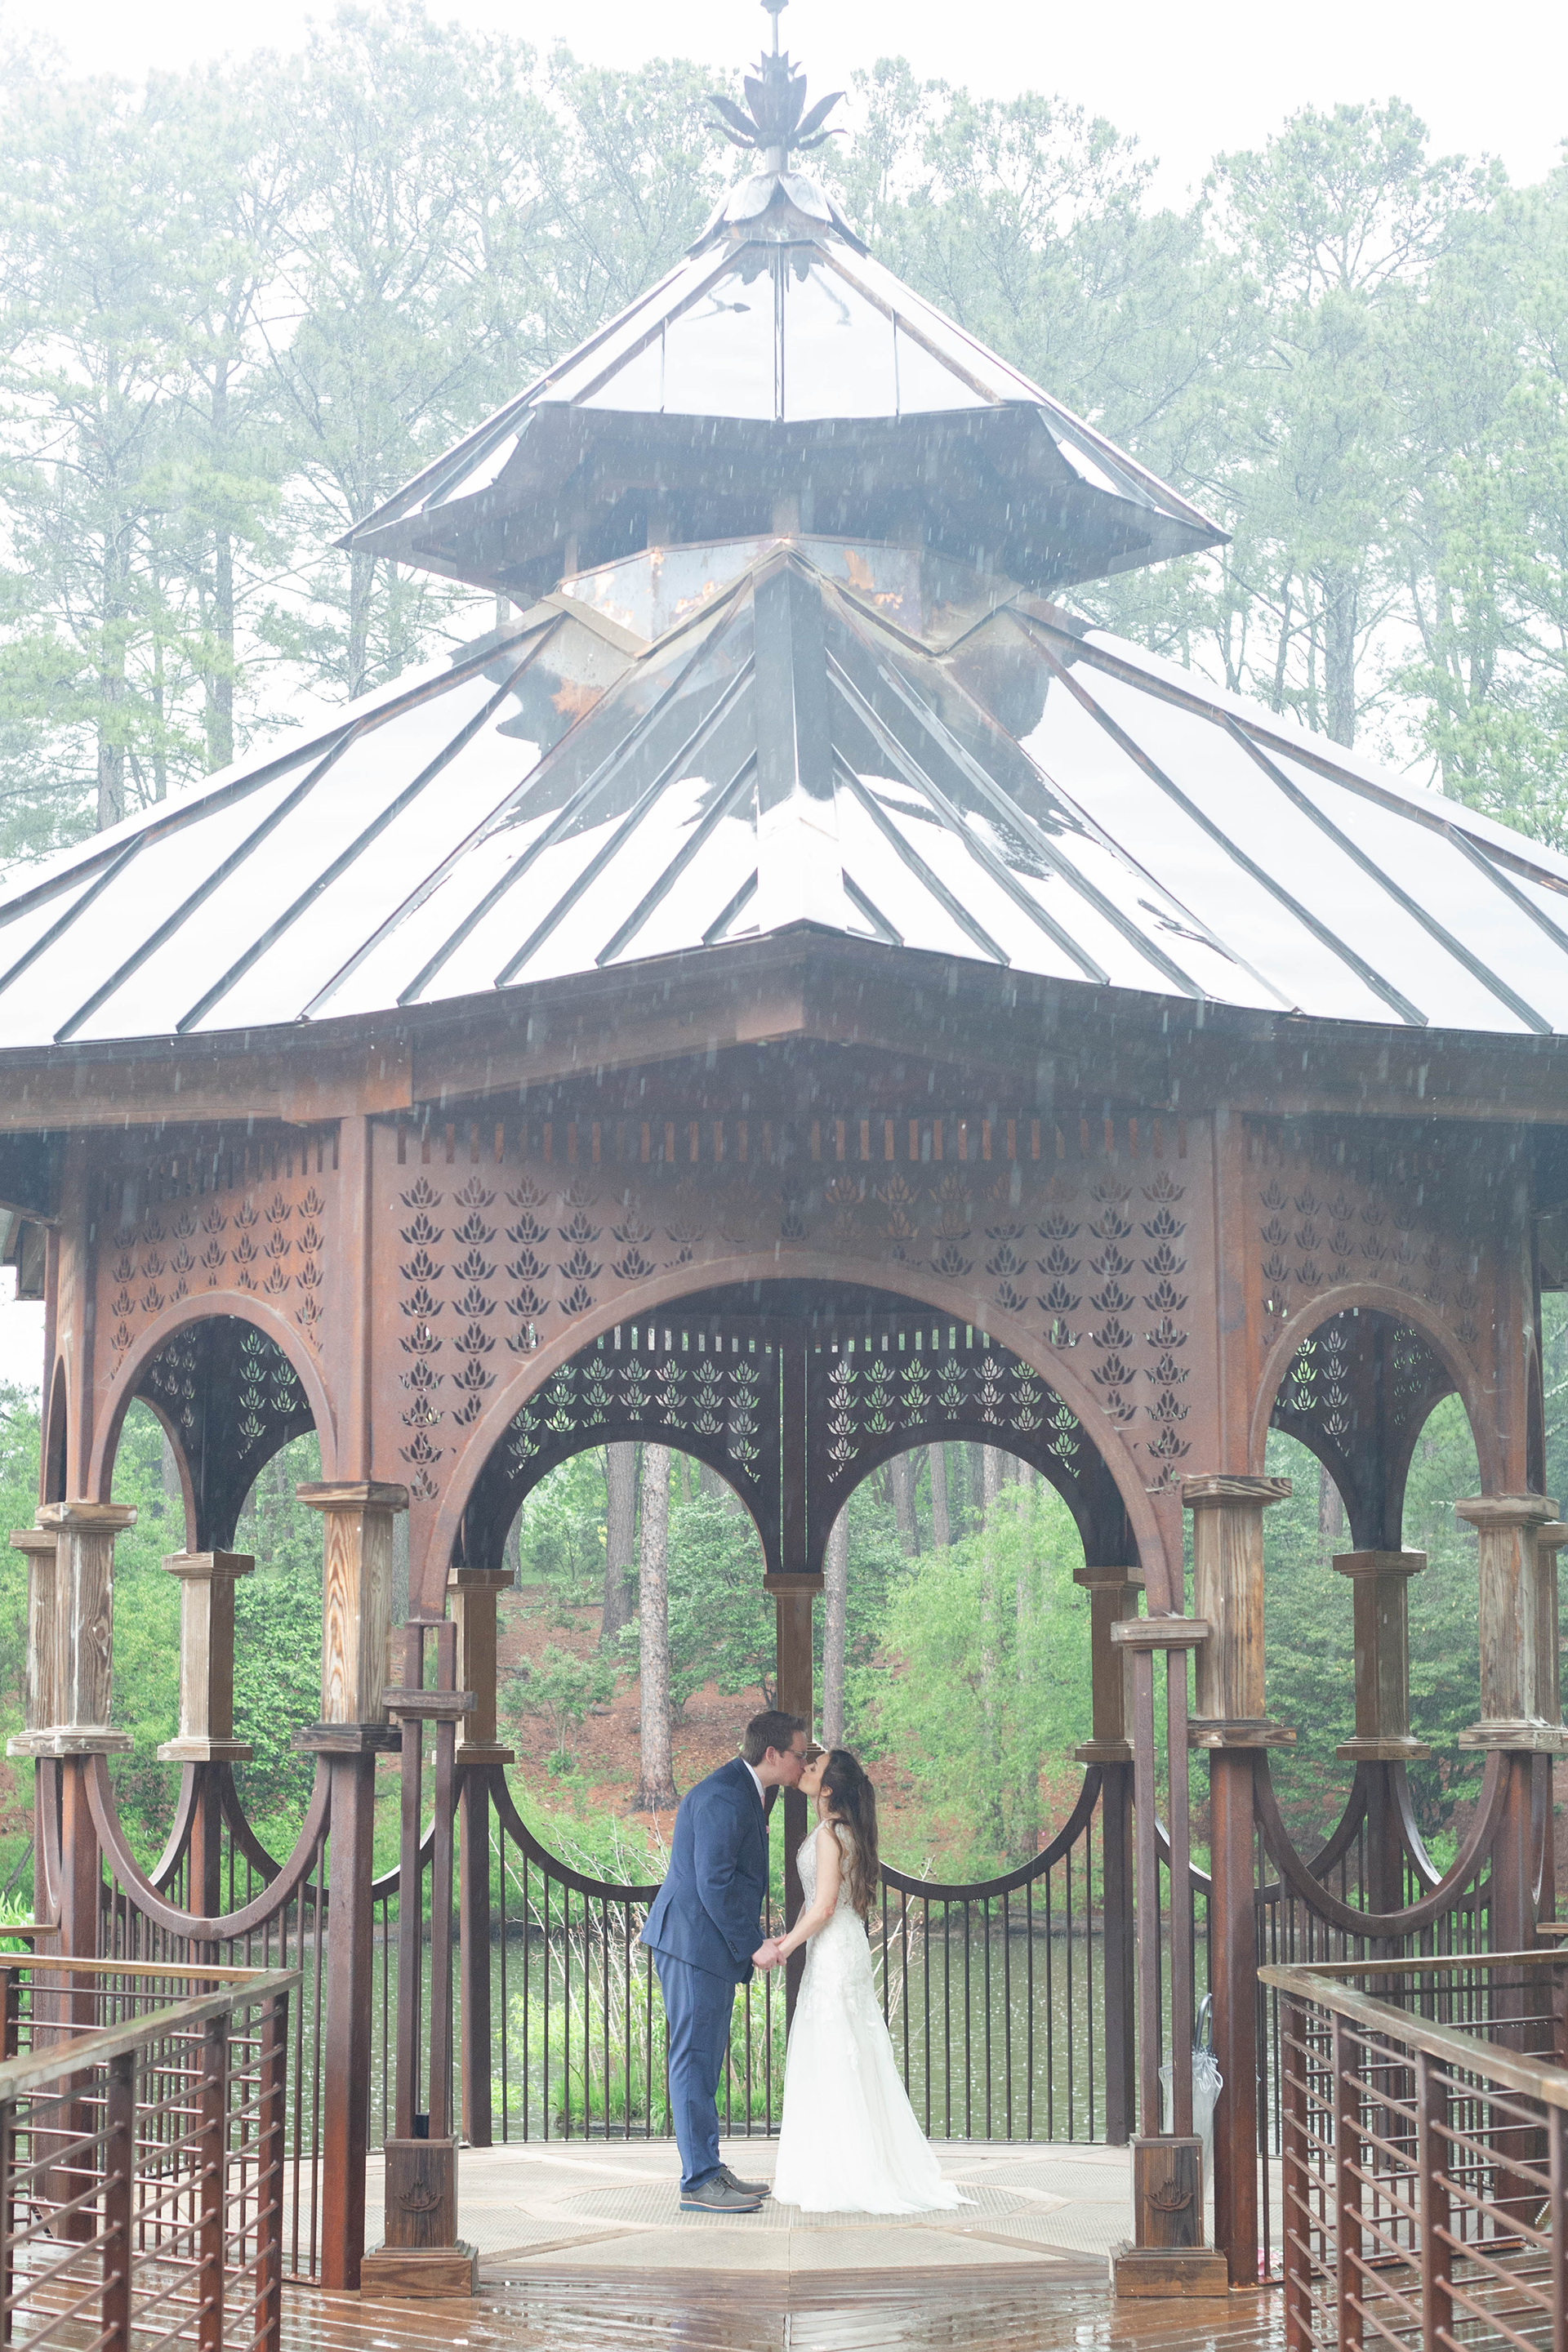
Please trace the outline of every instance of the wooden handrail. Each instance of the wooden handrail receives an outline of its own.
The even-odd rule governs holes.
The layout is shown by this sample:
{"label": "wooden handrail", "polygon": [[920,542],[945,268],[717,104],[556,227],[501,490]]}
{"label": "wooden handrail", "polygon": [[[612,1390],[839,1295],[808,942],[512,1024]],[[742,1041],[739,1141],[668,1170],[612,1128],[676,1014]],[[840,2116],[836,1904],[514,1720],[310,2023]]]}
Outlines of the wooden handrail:
{"label": "wooden handrail", "polygon": [[1309,2004],[1426,2054],[1461,2072],[1481,2076],[1548,2105],[1568,2111],[1568,2069],[1513,2053],[1493,2042],[1421,2019],[1388,2001],[1352,1990],[1330,1967],[1352,1974],[1401,1972],[1428,1978],[1444,1969],[1469,1969],[1484,1958],[1487,1964],[1538,1965],[1552,1955],[1516,1953],[1457,1956],[1450,1960],[1331,1964],[1311,1968],[1268,1965],[1258,1969],[1258,1979],[1298,2004]]}
{"label": "wooden handrail", "polygon": [[[34,2059],[0,2061],[0,2105],[44,2086],[58,2077],[71,2078],[177,2031],[193,2027],[232,2012],[237,2006],[252,2006],[299,1988],[301,1979],[298,1969],[233,1973],[240,1979],[223,1991],[174,2002],[125,2026],[91,2031]],[[201,1980],[216,1972],[200,1968],[183,1969],[169,1966],[112,1964],[121,1974],[162,1979],[181,1974]],[[36,1964],[54,1974],[64,1964],[51,1957]]]}

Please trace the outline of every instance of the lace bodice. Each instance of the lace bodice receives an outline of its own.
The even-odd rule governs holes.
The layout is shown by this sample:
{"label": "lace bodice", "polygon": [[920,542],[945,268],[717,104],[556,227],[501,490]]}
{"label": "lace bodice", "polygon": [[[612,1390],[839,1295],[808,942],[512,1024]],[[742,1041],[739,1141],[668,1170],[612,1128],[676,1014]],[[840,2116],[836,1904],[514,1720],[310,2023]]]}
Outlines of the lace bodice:
{"label": "lace bodice", "polygon": [[[855,2017],[868,2022],[873,2013],[880,2023],[880,2007],[874,1981],[868,1941],[864,1924],[849,1901],[847,1872],[841,1874],[837,1900],[832,1917],[810,1938],[796,2007],[797,2024],[803,2011],[819,2012],[825,2006],[843,2018]],[[817,1870],[816,1837],[815,1833],[798,1849],[797,1865],[807,1908],[816,1899]]]}
{"label": "lace bodice", "polygon": [[[798,1851],[796,1858],[797,1868],[807,1907],[816,1902],[817,1864],[817,1833],[814,1832]],[[840,1881],[834,1921],[829,1924],[837,1924],[837,1916],[849,1907],[847,1871],[841,1870]]]}

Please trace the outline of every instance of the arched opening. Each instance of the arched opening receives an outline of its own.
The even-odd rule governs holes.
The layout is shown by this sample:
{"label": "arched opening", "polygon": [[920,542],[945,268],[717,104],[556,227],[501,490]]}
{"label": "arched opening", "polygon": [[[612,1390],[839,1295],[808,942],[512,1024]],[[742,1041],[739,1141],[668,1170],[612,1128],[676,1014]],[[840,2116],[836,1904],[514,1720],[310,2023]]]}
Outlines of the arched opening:
{"label": "arched opening", "polygon": [[502,1543],[501,1560],[516,1581],[499,1597],[497,1713],[501,1738],[517,1757],[511,1778],[537,1835],[574,1866],[614,1877],[658,1876],[678,1795],[734,1753],[744,1721],[776,1700],[775,1620],[758,1531],[737,1489],[705,1460],[654,1440],[621,1440],[578,1449],[528,1486]]}
{"label": "arched opening", "polygon": [[1436,1860],[1449,1856],[1479,1781],[1476,1759],[1458,1750],[1458,1733],[1479,1713],[1475,1532],[1455,1518],[1454,1501],[1481,1486],[1475,1438],[1453,1375],[1426,1333],[1379,1307],[1335,1314],[1304,1338],[1288,1364],[1272,1403],[1264,1465],[1268,1475],[1291,1478],[1291,1496],[1265,1512],[1265,1646],[1268,1714],[1296,1731],[1295,1748],[1274,1750],[1269,1767],[1283,1814],[1304,1851],[1323,1843],[1343,1814],[1358,1763],[1357,1639],[1354,1555],[1426,1554],[1426,1567],[1405,1579],[1407,1654],[1405,1731],[1432,1754],[1412,1753],[1404,1764],[1416,1823]]}
{"label": "arched opening", "polygon": [[292,1734],[318,1717],[321,1623],[321,1538],[319,1516],[298,1503],[296,1487],[321,1475],[320,1446],[305,1387],[283,1349],[268,1333],[241,1317],[218,1314],[180,1326],[141,1368],[112,1438],[107,1463],[111,1500],[135,1505],[138,1520],[117,1539],[111,1685],[113,1720],[132,1735],[132,1751],[110,1760],[118,1804],[135,1849],[146,1863],[157,1856],[174,1818],[181,1776],[155,1752],[179,1732],[181,1587],[162,1565],[168,1555],[187,1550],[231,1550],[255,1558],[256,1572],[237,1581],[234,1595],[234,1737],[252,1747],[251,1759],[233,1764],[235,1792],[250,1825],[271,1853],[289,1853],[308,1804],[314,1766],[292,1748]]}
{"label": "arched opening", "polygon": [[[763,1581],[830,1576],[837,1528],[857,1553],[844,1607],[813,1608],[814,1717],[871,1737],[852,1696],[886,1650],[888,1610],[898,1601],[900,1637],[936,1671],[942,1585],[979,1641],[975,1594],[1005,1582],[1014,1601],[1005,1641],[999,1613],[963,1673],[1006,1690],[1006,1797],[990,1773],[980,1813],[950,1795],[976,1784],[973,1760],[952,1756],[940,1770],[951,1791],[940,1830],[927,1771],[904,1776],[907,1799],[923,1789],[924,1812],[908,1836],[962,1873],[993,1871],[1032,1854],[1055,1796],[1021,1760],[1020,1740],[1063,1756],[1089,1719],[1087,1601],[1069,1587],[1076,1568],[1137,1563],[1125,1503],[1096,1440],[1035,1369],[978,1330],[885,1293],[804,1280],[697,1296],[601,1334],[547,1376],[498,1434],[467,1496],[454,1566],[479,1569],[518,1560],[562,1629],[595,1617],[595,1669],[550,1661],[561,1696],[552,1753],[567,1780],[569,1714],[616,1704],[605,1687],[606,1624],[626,1651],[616,1620],[638,1576],[643,1474],[615,1465],[658,1447],[669,1451],[671,1672],[680,1680],[680,1612],[695,1604],[700,1637],[725,1692],[771,1700],[775,1627]],[[1073,1635],[1037,1656],[1036,1615],[1054,1613],[1060,1584],[1069,1602]],[[728,1498],[723,1518],[705,1526],[700,1502],[710,1482]],[[910,1574],[910,1559],[941,1552],[942,1573]],[[987,1696],[978,1718],[994,1746],[999,1708]],[[701,1532],[709,1589],[689,1565]],[[906,1748],[918,1737],[912,1718],[897,1735]],[[1052,1563],[1050,1593],[1039,1586],[1042,1560]],[[632,1501],[616,1503],[617,1475]],[[1061,1672],[1070,1648],[1079,1670]]]}
{"label": "arched opening", "polygon": [[816,1623],[822,1735],[860,1751],[879,1785],[884,1858],[899,1869],[950,1881],[983,1879],[1028,1862],[1073,1806],[1083,1782],[1071,1751],[1091,1730],[1089,1604],[1075,1579],[1086,1551],[1068,1503],[1038,1467],[1006,1448],[975,1440],[938,1440],[885,1459],[852,1489],[836,1522],[826,1550],[826,1588]]}

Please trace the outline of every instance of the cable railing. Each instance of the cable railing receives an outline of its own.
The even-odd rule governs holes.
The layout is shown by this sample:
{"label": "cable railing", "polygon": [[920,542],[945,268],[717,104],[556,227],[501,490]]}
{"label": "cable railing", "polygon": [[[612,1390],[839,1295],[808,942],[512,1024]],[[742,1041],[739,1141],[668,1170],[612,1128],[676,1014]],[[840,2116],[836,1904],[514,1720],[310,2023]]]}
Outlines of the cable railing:
{"label": "cable railing", "polygon": [[279,2342],[287,2175],[285,2082],[290,1996],[300,1983],[297,1970],[258,1971],[0,1954],[5,2054],[0,2062],[0,2323],[15,2352],[156,2352],[184,2345],[197,2352],[275,2352]]}
{"label": "cable railing", "polygon": [[[1289,1874],[1278,1869],[1286,1834],[1271,1790],[1261,1788],[1255,1850],[1255,1917],[1258,1962],[1258,2209],[1263,2276],[1279,2280],[1288,2242],[1280,2209],[1286,2075],[1281,2003],[1271,1972],[1282,1968],[1334,1969],[1396,1958],[1438,1964],[1484,1953],[1490,1933],[1489,1826],[1483,1818],[1472,1837],[1470,1867],[1461,1862],[1445,1877],[1429,1858],[1415,1821],[1402,1771],[1388,1772],[1384,1792],[1388,1853],[1379,1865],[1371,1833],[1369,1770],[1356,1771],[1341,1820],[1310,1861],[1296,1860]],[[1407,1922],[1397,1934],[1379,1933],[1378,1886],[1394,1879],[1381,1900],[1398,1899],[1391,1916]]]}
{"label": "cable railing", "polygon": [[1283,2129],[1281,2164],[1287,2352],[1365,2352],[1374,2345],[1436,2352],[1496,2346],[1520,2352],[1568,2352],[1568,1959],[1553,1951],[1345,1962],[1308,1969],[1265,1967],[1261,1979],[1279,2003]]}

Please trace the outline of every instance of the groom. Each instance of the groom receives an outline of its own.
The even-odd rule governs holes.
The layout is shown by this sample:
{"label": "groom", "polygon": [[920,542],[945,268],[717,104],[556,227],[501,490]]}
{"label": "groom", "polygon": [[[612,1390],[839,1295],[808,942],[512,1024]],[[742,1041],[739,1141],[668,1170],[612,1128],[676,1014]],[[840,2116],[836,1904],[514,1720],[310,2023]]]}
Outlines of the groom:
{"label": "groom", "polygon": [[688,1792],[678,1809],[668,1868],[640,1938],[655,1956],[667,2014],[668,2084],[675,2135],[682,2163],[681,2210],[714,2212],[754,2212],[768,2193],[765,2184],[742,2182],[720,2161],[717,2093],[726,2057],[735,1989],[757,1968],[765,1972],[779,1961],[775,1941],[762,1937],[761,1917],[768,1884],[767,1790],[798,1785],[805,1758],[806,1727],[800,1717],[770,1709],[748,1723],[740,1757],[721,1766]]}

